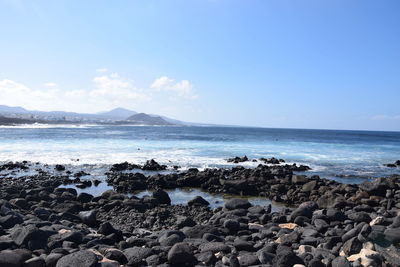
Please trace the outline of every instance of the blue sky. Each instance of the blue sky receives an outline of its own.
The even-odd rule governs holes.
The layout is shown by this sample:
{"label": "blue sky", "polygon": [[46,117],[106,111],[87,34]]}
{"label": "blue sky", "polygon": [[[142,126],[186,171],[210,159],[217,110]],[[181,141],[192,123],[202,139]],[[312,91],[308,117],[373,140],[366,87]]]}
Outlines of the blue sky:
{"label": "blue sky", "polygon": [[36,1],[0,0],[0,104],[45,110],[66,110],[84,112],[97,112],[120,106],[143,112],[159,114],[188,121],[270,127],[387,130],[400,130],[400,1],[339,1],[263,1],[206,0],[158,1]]}

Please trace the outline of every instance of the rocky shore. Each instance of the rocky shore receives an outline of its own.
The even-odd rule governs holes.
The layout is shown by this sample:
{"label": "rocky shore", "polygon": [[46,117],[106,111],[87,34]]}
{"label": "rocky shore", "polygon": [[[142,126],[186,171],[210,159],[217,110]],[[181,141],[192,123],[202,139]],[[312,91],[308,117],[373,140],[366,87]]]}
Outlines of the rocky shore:
{"label": "rocky shore", "polygon": [[[43,170],[27,162],[0,164],[0,171],[15,171],[36,168],[37,174],[5,176],[0,179],[0,266],[4,267],[127,266],[238,266],[322,267],[400,266],[400,176],[382,178],[356,185],[343,184],[315,176],[299,175],[310,168],[273,160],[269,162],[266,158],[257,168],[246,168],[239,166],[228,169],[214,169],[178,171],[165,171],[176,169],[150,161],[143,165],[124,163],[111,165],[105,181],[82,178],[86,174],[61,165],[55,166],[53,172]],[[195,197],[185,205],[171,205],[171,198],[165,190],[184,187],[199,188],[208,192],[228,194],[237,196],[226,201],[221,208],[211,209],[208,202],[201,197]],[[289,205],[279,211],[272,211],[271,206],[254,206],[246,199],[238,196],[262,196]],[[94,187],[100,183],[107,183],[115,189],[106,191],[98,196],[59,186],[72,184],[79,188]],[[136,191],[152,189],[152,194],[140,198],[130,194]]]}

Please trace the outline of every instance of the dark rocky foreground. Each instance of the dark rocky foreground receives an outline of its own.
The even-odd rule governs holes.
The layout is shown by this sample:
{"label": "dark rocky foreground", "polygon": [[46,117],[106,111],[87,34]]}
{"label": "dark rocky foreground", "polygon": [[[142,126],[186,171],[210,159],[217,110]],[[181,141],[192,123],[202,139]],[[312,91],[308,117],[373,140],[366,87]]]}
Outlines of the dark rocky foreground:
{"label": "dark rocky foreground", "polygon": [[[254,169],[243,168],[196,170],[167,174],[154,174],[148,177],[142,174],[125,170],[144,169],[164,170],[166,168],[151,161],[142,166],[125,163],[112,166],[107,180],[117,191],[107,191],[97,197],[68,188],[58,188],[63,184],[75,184],[81,188],[97,184],[101,181],[80,179],[83,173],[74,173],[59,164],[53,174],[44,170],[35,175],[16,178],[0,178],[0,267],[19,266],[33,267],[40,266],[171,266],[314,266],[340,267],[351,266],[400,266],[400,177],[383,178],[357,185],[347,185],[319,178],[293,174],[294,171],[306,170],[305,166],[275,164],[271,166],[261,165]],[[293,205],[278,212],[271,212],[271,207],[252,206],[245,198],[234,198],[226,202],[223,208],[211,210],[204,199],[196,197],[186,205],[170,205],[171,201],[164,188],[197,187],[210,192],[262,196]],[[139,198],[124,194],[143,189],[156,189],[152,195]],[[28,168],[25,162],[2,165],[0,170],[21,169]]]}

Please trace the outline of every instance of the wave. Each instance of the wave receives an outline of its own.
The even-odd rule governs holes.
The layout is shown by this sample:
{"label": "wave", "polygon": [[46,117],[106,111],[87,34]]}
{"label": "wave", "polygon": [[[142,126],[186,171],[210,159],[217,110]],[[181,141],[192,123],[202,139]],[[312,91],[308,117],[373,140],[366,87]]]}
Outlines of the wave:
{"label": "wave", "polygon": [[102,125],[90,124],[48,124],[35,123],[31,124],[27,124],[11,125],[1,125],[0,128],[9,129],[16,129],[20,128],[21,129],[32,129],[51,128],[85,128],[101,126]]}

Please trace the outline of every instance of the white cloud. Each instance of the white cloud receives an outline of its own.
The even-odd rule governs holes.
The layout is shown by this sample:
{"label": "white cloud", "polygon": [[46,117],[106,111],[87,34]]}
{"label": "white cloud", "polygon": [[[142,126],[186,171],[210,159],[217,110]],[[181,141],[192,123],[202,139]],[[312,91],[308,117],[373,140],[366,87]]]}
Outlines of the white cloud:
{"label": "white cloud", "polygon": [[112,73],[114,74],[96,77],[93,80],[96,88],[90,91],[89,95],[94,98],[104,97],[108,98],[113,101],[126,101],[126,99],[133,100],[145,100],[151,97],[143,92],[145,91],[134,86],[132,81],[120,78],[117,73]]}
{"label": "white cloud", "polygon": [[41,105],[46,106],[47,102],[55,101],[54,100],[58,94],[58,90],[53,88],[39,90],[35,90],[28,87],[23,84],[11,80],[5,79],[0,81],[0,97],[1,103],[6,105],[13,106],[23,106],[27,108],[36,108]]}
{"label": "white cloud", "polygon": [[109,72],[108,71],[108,69],[106,68],[100,68],[96,69],[96,72],[101,73]]}
{"label": "white cloud", "polygon": [[158,78],[152,83],[150,87],[159,91],[167,91],[176,93],[178,96],[183,97],[190,99],[194,99],[198,97],[195,93],[194,90],[193,85],[187,80],[182,80],[178,82],[166,76],[163,76]]}
{"label": "white cloud", "polygon": [[58,87],[57,86],[57,84],[52,82],[51,82],[44,83],[44,86],[50,88]]}
{"label": "white cloud", "polygon": [[38,88],[34,88],[22,83],[8,79],[0,80],[0,104],[12,106],[21,106],[28,109],[43,110],[61,110],[92,113],[117,107],[121,107],[140,110],[150,110],[155,113],[157,109],[166,108],[169,100],[162,91],[174,96],[174,106],[177,100],[187,98],[192,99],[197,97],[194,93],[193,87],[188,80],[184,80],[177,82],[165,76],[159,78],[154,81],[150,88],[141,88],[136,85],[133,80],[122,77],[117,73],[105,73],[98,75],[92,79],[92,84],[91,88],[85,89],[74,88],[66,90],[60,86],[52,82],[47,82]]}

